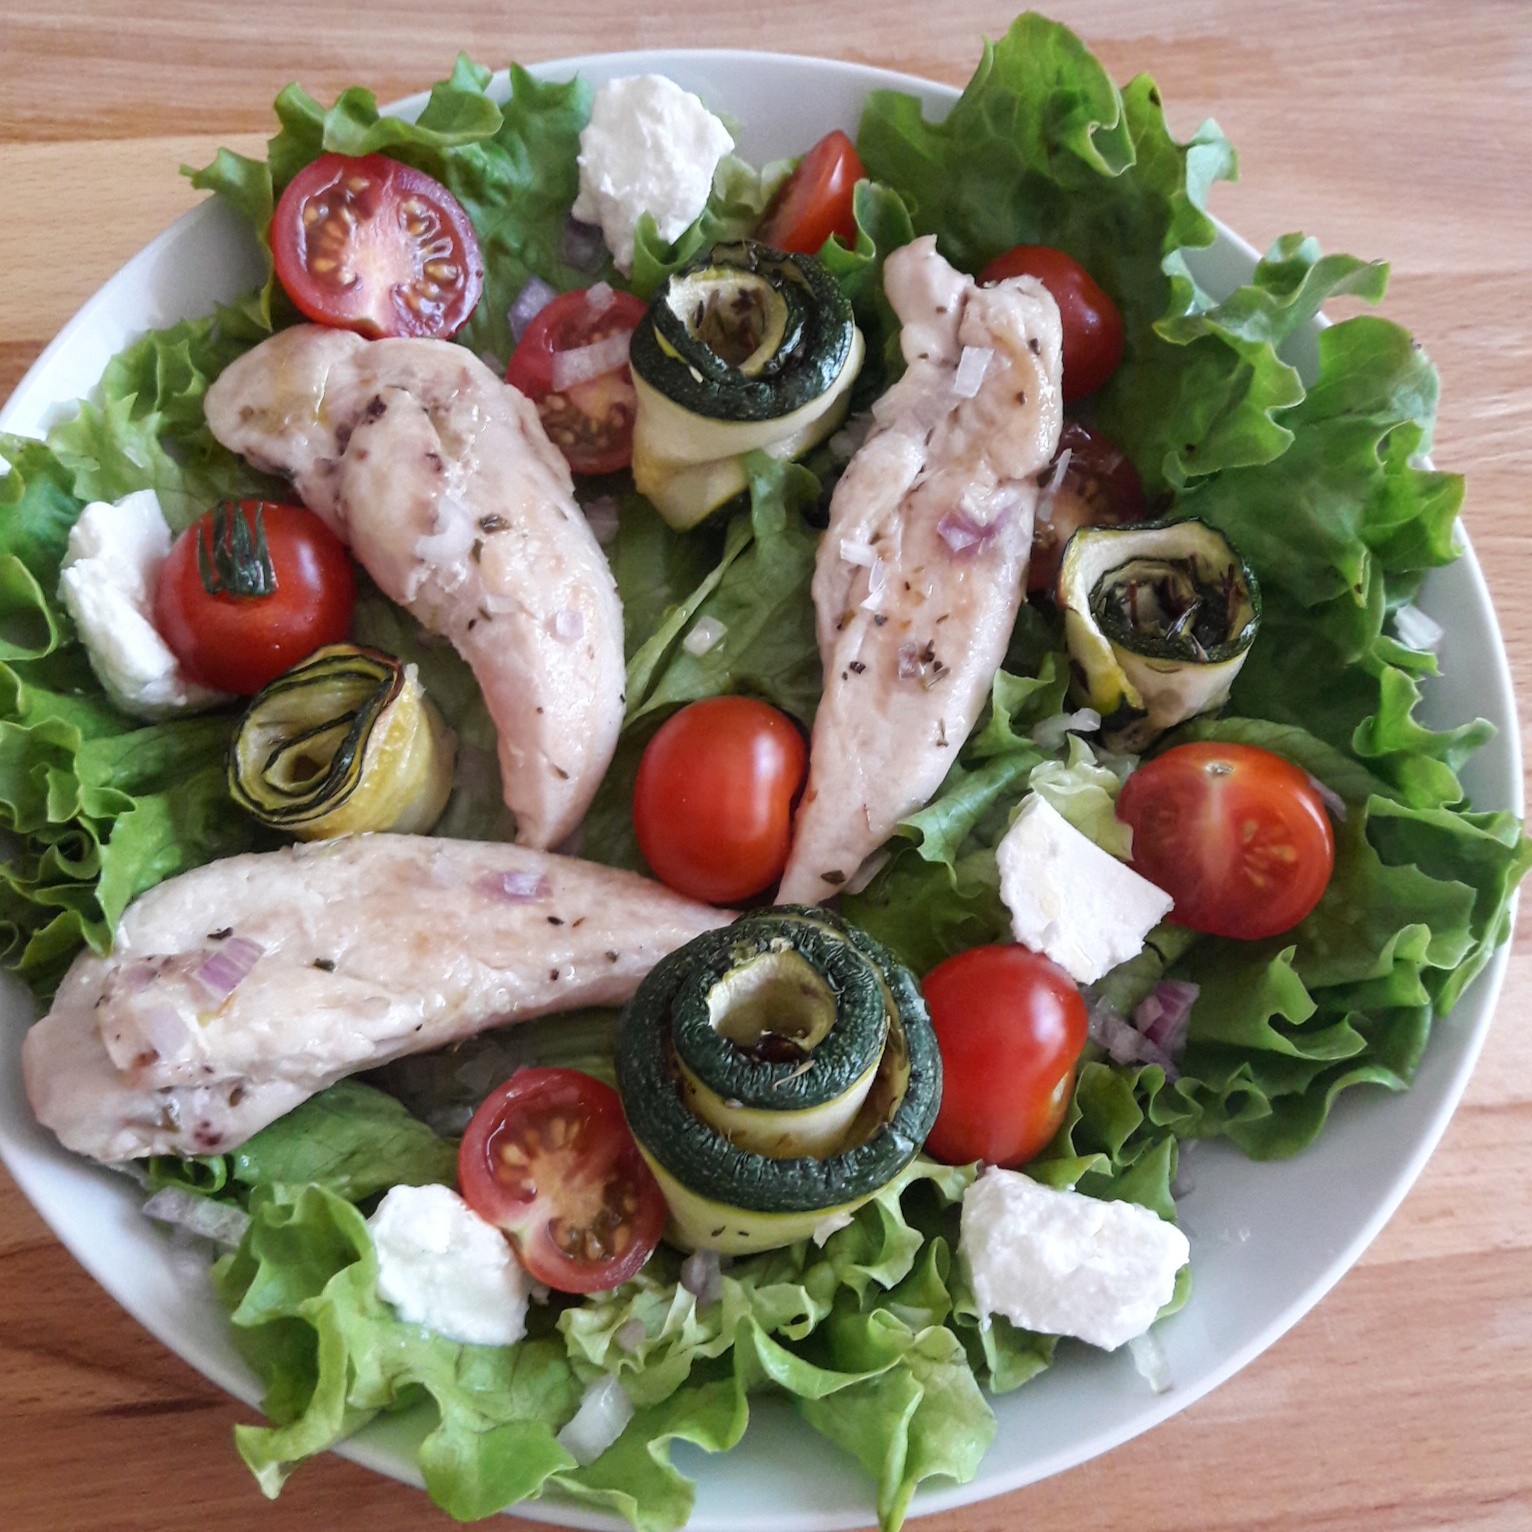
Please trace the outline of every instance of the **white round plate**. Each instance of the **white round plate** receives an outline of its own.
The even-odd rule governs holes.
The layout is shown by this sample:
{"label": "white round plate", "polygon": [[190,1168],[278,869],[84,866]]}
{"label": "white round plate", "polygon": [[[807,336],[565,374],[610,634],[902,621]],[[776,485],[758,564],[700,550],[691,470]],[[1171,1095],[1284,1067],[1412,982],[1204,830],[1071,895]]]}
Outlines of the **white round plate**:
{"label": "white round plate", "polygon": [[[1461,1096],[1492,1017],[1508,954],[1502,947],[1448,1018],[1438,1022],[1412,1091],[1401,1096],[1364,1088],[1345,1093],[1316,1145],[1290,1162],[1254,1164],[1223,1142],[1199,1146],[1188,1166],[1195,1185],[1179,1208],[1192,1248],[1194,1295],[1184,1310],[1158,1327],[1174,1383],[1169,1393],[1153,1396],[1124,1349],[1112,1355],[1066,1340],[1052,1369],[1020,1390],[994,1400],[998,1435],[971,1484],[926,1484],[914,1498],[914,1515],[952,1509],[1052,1475],[1120,1444],[1188,1405],[1257,1356],[1320,1299],[1374,1238],[1420,1172]],[[20,1081],[19,1044],[33,1012],[25,991],[12,980],[0,998],[0,1151],[12,1175],[70,1251],[133,1316],[204,1375],[247,1402],[257,1404],[261,1388],[233,1350],[225,1319],[204,1279],[138,1211],[139,1195],[129,1181],[66,1153],[33,1120]],[[262,275],[253,239],[233,216],[209,201],[174,223],[100,290],[49,346],[0,413],[0,429],[37,435],[94,388],[109,357],[147,330],[201,314],[252,285]],[[866,92],[886,86],[915,93],[938,115],[958,94],[948,87],[862,66],[810,58],[725,51],[655,51],[563,60],[533,67],[541,78],[603,78],[645,72],[665,73],[741,125],[739,152],[754,163],[798,153],[835,126],[854,132]],[[692,1527],[699,1532],[823,1532],[873,1523],[874,1485],[784,1406],[757,1399],[743,1444],[718,1458],[680,1445],[675,1461],[699,1481]],[[1420,604],[1447,629],[1440,656],[1445,679],[1428,688],[1423,717],[1438,728],[1483,715],[1500,731],[1462,774],[1477,807],[1521,810],[1521,767],[1510,673],[1485,584],[1471,549],[1455,566],[1431,573]],[[410,1443],[420,1425],[406,1418],[378,1423],[340,1450],[379,1471],[419,1484]],[[1223,229],[1218,242],[1193,262],[1205,288],[1222,295],[1249,278],[1256,252]],[[551,1499],[526,1506],[536,1517],[576,1527],[622,1528],[618,1519]],[[1313,358],[1312,329],[1292,356],[1300,367]],[[421,109],[423,96],[400,105],[405,116]]]}

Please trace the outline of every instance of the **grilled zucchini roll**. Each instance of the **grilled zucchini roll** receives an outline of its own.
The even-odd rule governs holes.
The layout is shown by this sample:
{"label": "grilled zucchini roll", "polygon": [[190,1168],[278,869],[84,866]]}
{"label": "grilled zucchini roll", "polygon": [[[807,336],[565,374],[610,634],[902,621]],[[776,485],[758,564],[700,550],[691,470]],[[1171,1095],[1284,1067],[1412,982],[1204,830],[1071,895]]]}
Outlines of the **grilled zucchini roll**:
{"label": "grilled zucchini roll", "polygon": [[674,528],[686,529],[745,488],[744,454],[758,448],[781,458],[797,458],[833,432],[843,421],[865,348],[848,300],[826,269],[813,257],[779,252],[752,240],[715,244],[667,280],[634,333],[629,358],[637,397],[632,466],[636,485]]}
{"label": "grilled zucchini roll", "polygon": [[414,668],[383,652],[344,643],[321,648],[269,684],[253,698],[233,742],[228,773],[234,801],[265,824],[306,840],[367,831],[425,832],[440,816],[452,788],[455,750],[452,734],[419,684]]}
{"label": "grilled zucchini roll", "polygon": [[785,907],[753,914],[692,941],[657,965],[624,1009],[617,1042],[617,1084],[633,1134],[667,1196],[672,1244],[739,1254],[772,1248],[808,1237],[826,1217],[848,1213],[877,1193],[913,1159],[931,1128],[940,1100],[940,1058],[924,1003],[913,975],[868,937],[823,910]]}
{"label": "grilled zucchini roll", "polygon": [[1176,723],[1223,706],[1255,637],[1260,621],[1260,593],[1253,571],[1223,535],[1200,520],[1124,527],[1086,527],[1072,535],[1060,566],[1057,589],[1073,671],[1075,698],[1102,714],[1102,737],[1111,748],[1139,751]]}

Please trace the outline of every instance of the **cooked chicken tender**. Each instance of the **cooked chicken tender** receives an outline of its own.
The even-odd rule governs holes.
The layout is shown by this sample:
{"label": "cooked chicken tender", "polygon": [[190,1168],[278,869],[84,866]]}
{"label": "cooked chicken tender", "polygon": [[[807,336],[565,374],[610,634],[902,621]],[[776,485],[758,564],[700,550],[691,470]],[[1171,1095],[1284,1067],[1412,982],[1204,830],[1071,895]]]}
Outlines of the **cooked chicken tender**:
{"label": "cooked chicken tender", "polygon": [[127,909],[109,957],[81,954],[59,987],[52,1010],[28,1032],[22,1052],[27,1090],[37,1118],[73,1150],[108,1162],[162,1153],[189,1155],[223,1152],[318,1091],[351,1073],[508,1023],[579,1006],[623,1004],[659,957],[732,917],[626,872],[518,846],[375,834],[220,860],[156,886]]}
{"label": "cooked chicken tender", "polygon": [[778,897],[781,902],[819,903],[852,879],[867,857],[936,791],[979,714],[1005,652],[1024,592],[1039,486],[1056,451],[1061,423],[1060,322],[1056,304],[1038,280],[1019,276],[985,289],[946,263],[927,236],[893,253],[885,266],[885,291],[901,321],[906,373],[874,406],[875,428],[848,465],[835,491],[812,585],[825,686],[812,737],[809,780],[795,820],[793,845]]}
{"label": "cooked chicken tender", "polygon": [[576,828],[610,762],[623,716],[625,674],[621,609],[611,571],[574,497],[568,465],[546,436],[534,406],[463,347],[429,339],[366,340],[350,331],[299,325],[279,333],[230,365],[207,392],[205,415],[216,438],[260,467],[290,476],[304,502],[330,525],[385,593],[455,645],[473,669],[497,729],[505,801],[517,816],[517,840],[539,848],[556,844]]}

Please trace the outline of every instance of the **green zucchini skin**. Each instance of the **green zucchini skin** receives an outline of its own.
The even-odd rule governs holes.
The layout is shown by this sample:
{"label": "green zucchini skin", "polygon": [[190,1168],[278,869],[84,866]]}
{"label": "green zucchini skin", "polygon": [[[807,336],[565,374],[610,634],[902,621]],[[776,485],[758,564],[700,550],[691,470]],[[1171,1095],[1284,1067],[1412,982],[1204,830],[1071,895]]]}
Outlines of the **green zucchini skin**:
{"label": "green zucchini skin", "polygon": [[[630,368],[647,384],[691,413],[717,421],[758,422],[786,416],[823,395],[839,379],[852,348],[855,329],[850,302],[823,265],[812,257],[785,253],[750,239],[712,245],[670,277],[651,302],[645,321],[635,330],[630,347]],[[770,342],[736,361],[714,349],[723,321],[713,323],[714,316],[731,305],[730,293],[747,302],[754,318],[768,305],[777,310],[760,324]]]}
{"label": "green zucchini skin", "polygon": [[[631,1128],[646,1157],[691,1196],[717,1212],[738,1236],[729,1247],[737,1251],[783,1243],[771,1231],[796,1226],[800,1238],[808,1230],[778,1215],[818,1215],[857,1205],[877,1192],[915,1157],[934,1123],[941,1092],[941,1060],[923,999],[913,975],[877,943],[826,911],[786,907],[752,914],[689,943],[656,966],[622,1012],[617,1041],[617,1081]],[[775,943],[803,957],[865,1022],[870,993],[886,1018],[886,1031],[871,1090],[835,1153],[776,1157],[746,1150],[689,1108],[672,1028],[676,1015],[707,1016],[706,996],[732,964],[757,956]],[[768,1101],[776,1093],[788,1112],[809,1105],[810,1089],[799,1085],[816,1070],[764,1059],[749,1099]],[[848,1044],[844,1056],[825,1054],[832,1079],[859,1074],[860,1054]],[[708,1243],[708,1229],[681,1229],[679,1243]],[[751,1062],[736,1048],[735,1070],[750,1072]]]}

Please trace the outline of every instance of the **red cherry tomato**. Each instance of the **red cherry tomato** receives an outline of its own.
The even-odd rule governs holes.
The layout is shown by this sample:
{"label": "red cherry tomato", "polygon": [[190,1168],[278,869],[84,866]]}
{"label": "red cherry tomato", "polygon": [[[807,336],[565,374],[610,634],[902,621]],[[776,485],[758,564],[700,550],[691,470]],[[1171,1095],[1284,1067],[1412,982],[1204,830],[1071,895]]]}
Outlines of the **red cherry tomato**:
{"label": "red cherry tomato", "polygon": [[639,1271],[660,1240],[667,1214],[663,1193],[629,1132],[616,1091],[586,1074],[563,1068],[523,1068],[480,1104],[459,1146],[459,1180],[465,1200],[478,1214],[507,1232],[525,1269],[540,1282],[561,1292],[586,1293],[616,1287]]}
{"label": "red cherry tomato", "polygon": [[1049,959],[1018,945],[975,947],[939,964],[921,984],[940,1048],[943,1080],[941,1107],[924,1149],[935,1158],[956,1164],[977,1160],[1003,1166],[1017,1166],[1036,1156],[1058,1131],[1073,1090],[1076,1063],[1089,1033],[1085,1003],[1070,975]]}
{"label": "red cherry tomato", "polygon": [[1142,482],[1131,461],[1108,438],[1077,422],[1069,421],[1062,426],[1057,457],[1067,450],[1071,454],[1061,483],[1052,494],[1047,520],[1036,519],[1028,575],[1028,588],[1032,591],[1052,590],[1065,544],[1074,531],[1083,526],[1118,526],[1146,519],[1149,509]]}
{"label": "red cherry tomato", "polygon": [[1120,310],[1083,267],[1070,256],[1052,247],[1020,245],[991,261],[980,274],[981,283],[993,283],[1016,275],[1031,275],[1041,280],[1059,306],[1062,323],[1062,391],[1065,402],[1089,395],[1104,384],[1120,364],[1124,348],[1124,328]]}
{"label": "red cherry tomato", "polygon": [[422,172],[377,153],[360,157],[326,154],[300,170],[283,192],[272,219],[271,244],[277,278],[299,309],[317,323],[352,329],[365,335],[450,337],[466,322],[480,298],[485,269],[469,215],[448,189]]}
{"label": "red cherry tomato", "polygon": [[848,245],[854,243],[857,230],[852,201],[856,183],[867,176],[850,138],[838,129],[819,141],[805,156],[770,202],[754,237],[779,250],[805,254],[817,254],[831,234],[839,235]]}
{"label": "red cherry tomato", "polygon": [[577,290],[557,296],[532,318],[510,358],[505,379],[536,404],[545,430],[575,472],[592,474],[614,472],[631,462],[633,425],[637,401],[630,370],[625,359],[593,376],[559,387],[560,354],[579,352],[616,336],[628,337],[646,315],[646,305],[632,294],[605,288],[603,297],[591,298],[592,289]]}
{"label": "red cherry tomato", "polygon": [[721,697],[690,704],[667,720],[646,747],[635,782],[633,814],[640,849],[655,874],[667,885],[692,898],[725,904],[757,894],[781,878],[791,840],[792,805],[804,781],[807,757],[802,735],[789,717],[761,701],[740,697]]}
{"label": "red cherry tomato", "polygon": [[156,628],[191,678],[214,689],[249,696],[319,647],[347,638],[355,601],[354,571],[343,545],[315,514],[303,507],[252,500],[222,505],[180,533],[161,569],[155,591],[154,620]]}
{"label": "red cherry tomato", "polygon": [[1256,747],[1241,744],[1195,743],[1175,747],[1140,766],[1127,780],[1117,802],[1117,815],[1133,828],[1133,867],[1175,899],[1172,920],[1201,932],[1256,940],[1290,930],[1314,908],[1327,886],[1334,864],[1334,836],[1322,799],[1305,772],[1282,757]]}

